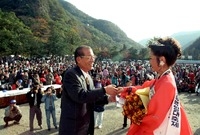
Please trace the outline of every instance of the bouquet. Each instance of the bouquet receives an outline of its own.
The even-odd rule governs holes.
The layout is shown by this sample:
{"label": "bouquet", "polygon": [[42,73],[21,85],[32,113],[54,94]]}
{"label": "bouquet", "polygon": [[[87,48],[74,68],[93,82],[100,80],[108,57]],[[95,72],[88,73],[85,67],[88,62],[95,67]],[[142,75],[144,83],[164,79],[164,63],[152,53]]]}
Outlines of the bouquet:
{"label": "bouquet", "polygon": [[135,93],[131,93],[125,97],[125,102],[123,106],[122,105],[123,110],[122,114],[126,116],[127,116],[127,118],[131,120],[131,123],[133,123],[137,125],[140,125],[144,116],[146,115],[147,111],[147,107],[149,100],[149,87],[142,89],[135,90],[137,91]]}

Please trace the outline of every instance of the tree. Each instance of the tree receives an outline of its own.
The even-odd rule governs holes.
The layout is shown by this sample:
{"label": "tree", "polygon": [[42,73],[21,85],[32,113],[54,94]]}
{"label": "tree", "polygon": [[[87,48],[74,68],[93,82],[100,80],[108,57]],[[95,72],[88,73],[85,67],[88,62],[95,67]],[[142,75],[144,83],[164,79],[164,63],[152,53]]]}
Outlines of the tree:
{"label": "tree", "polygon": [[143,60],[148,58],[148,48],[143,48],[139,51],[138,55],[138,59],[142,59]]}
{"label": "tree", "polygon": [[61,31],[55,27],[52,27],[51,34],[51,36],[49,38],[48,45],[47,43],[46,50],[47,52],[46,53],[47,55],[51,55],[55,56],[56,55],[58,56],[65,55],[65,53],[68,54],[65,51],[66,49],[64,41],[65,40],[62,31]]}
{"label": "tree", "polygon": [[147,46],[151,44],[154,44],[156,40],[160,38],[161,37],[153,37],[152,39],[148,40],[147,44],[145,45]]}
{"label": "tree", "polygon": [[132,59],[138,59],[138,50],[132,47],[129,49],[130,57]]}
{"label": "tree", "polygon": [[0,54],[3,55],[10,55],[15,54],[13,55],[21,54],[19,55],[25,54],[28,52],[29,52],[31,44],[29,43],[31,40],[35,40],[33,39],[33,35],[30,29],[26,26],[16,17],[15,13],[11,12],[2,12],[0,9],[0,42]]}

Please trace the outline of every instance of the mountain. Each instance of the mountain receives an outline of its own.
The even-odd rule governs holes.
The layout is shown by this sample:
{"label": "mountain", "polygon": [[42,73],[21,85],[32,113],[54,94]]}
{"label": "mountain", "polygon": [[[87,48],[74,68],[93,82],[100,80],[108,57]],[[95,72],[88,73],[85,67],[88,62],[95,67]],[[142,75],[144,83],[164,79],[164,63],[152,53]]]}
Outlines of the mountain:
{"label": "mountain", "polygon": [[[71,54],[78,45],[85,44],[90,45],[97,54],[103,52],[111,50],[118,51],[125,47],[130,48],[139,49],[143,48],[143,46],[129,38],[127,36],[119,27],[111,22],[104,20],[99,20],[91,17],[81,11],[71,4],[63,0],[36,0],[32,1],[28,0],[0,0],[0,8],[2,12],[2,16],[0,16],[1,21],[0,24],[5,31],[10,31],[15,34],[16,31],[10,28],[15,24],[12,20],[9,24],[6,20],[7,20],[6,15],[8,13],[12,18],[22,23],[26,26],[21,25],[22,29],[30,31],[29,37],[32,36],[29,40],[27,48],[27,40],[22,41],[24,42],[14,43],[10,41],[14,38],[17,42],[19,38],[14,37],[13,34],[8,35],[4,35],[2,39],[5,43],[10,44],[7,46],[2,46],[5,48],[0,48],[0,50],[4,50],[5,54],[15,54],[20,52],[20,49],[17,53],[14,49],[6,48],[9,46],[14,45],[29,49],[21,51],[21,53],[28,52],[32,55],[62,55]],[[21,33],[17,33],[18,37]],[[10,36],[9,39],[5,37]],[[33,45],[36,49],[33,49]]]}
{"label": "mountain", "polygon": [[181,32],[175,33],[172,35],[171,36],[178,40],[182,46],[183,50],[188,47],[196,40],[200,37],[200,31],[188,31],[184,32]]}
{"label": "mountain", "polygon": [[150,39],[151,38],[146,38],[148,39],[143,39],[138,42],[140,44],[144,46],[145,48],[146,46],[146,45]]}
{"label": "mountain", "polygon": [[74,16],[84,24],[88,26],[92,26],[96,29],[97,29],[102,32],[110,36],[113,40],[124,44],[128,46],[129,47],[133,46],[133,43],[136,48],[141,48],[142,46],[138,43],[127,37],[127,36],[118,26],[113,23],[109,21],[100,19],[96,19],[84,13],[71,4],[65,1],[61,0],[59,0],[63,6],[66,11],[70,13]]}
{"label": "mountain", "polygon": [[[183,32],[178,32],[171,35],[171,37],[172,37],[179,41],[181,45],[183,50],[185,49],[194,43],[196,39],[197,40],[200,36],[200,31],[187,31]],[[138,43],[144,46],[146,46],[147,42],[151,39],[144,39],[138,42]]]}

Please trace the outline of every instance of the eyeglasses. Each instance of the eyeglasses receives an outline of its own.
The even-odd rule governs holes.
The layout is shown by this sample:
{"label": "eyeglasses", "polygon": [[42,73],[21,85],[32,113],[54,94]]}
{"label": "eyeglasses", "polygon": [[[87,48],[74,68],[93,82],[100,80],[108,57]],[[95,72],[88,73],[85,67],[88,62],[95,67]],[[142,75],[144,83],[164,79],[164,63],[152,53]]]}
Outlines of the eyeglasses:
{"label": "eyeglasses", "polygon": [[96,59],[98,57],[95,55],[89,55],[87,56],[80,56],[81,58],[92,59]]}

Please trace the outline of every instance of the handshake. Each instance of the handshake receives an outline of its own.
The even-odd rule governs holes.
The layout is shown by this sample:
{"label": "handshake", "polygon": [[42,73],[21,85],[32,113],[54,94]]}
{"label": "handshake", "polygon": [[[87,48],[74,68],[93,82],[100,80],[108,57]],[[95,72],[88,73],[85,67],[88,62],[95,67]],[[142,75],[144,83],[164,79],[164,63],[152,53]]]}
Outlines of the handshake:
{"label": "handshake", "polygon": [[116,89],[116,86],[111,84],[112,85],[109,85],[105,87],[104,88],[107,94],[110,95],[109,98],[109,102],[116,102],[116,95],[120,94],[123,90],[123,87],[117,87]]}
{"label": "handshake", "polygon": [[107,94],[110,95],[116,95],[120,94],[123,90],[123,87],[120,87],[116,88],[116,86],[111,84],[112,85],[109,85],[105,87],[104,88]]}

